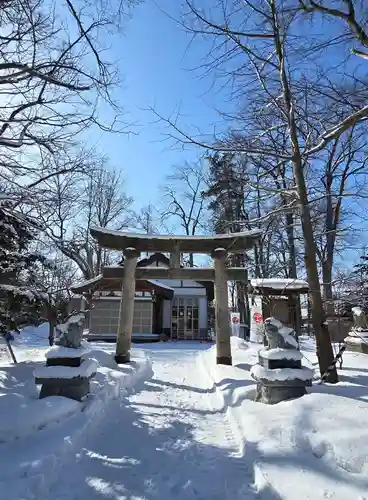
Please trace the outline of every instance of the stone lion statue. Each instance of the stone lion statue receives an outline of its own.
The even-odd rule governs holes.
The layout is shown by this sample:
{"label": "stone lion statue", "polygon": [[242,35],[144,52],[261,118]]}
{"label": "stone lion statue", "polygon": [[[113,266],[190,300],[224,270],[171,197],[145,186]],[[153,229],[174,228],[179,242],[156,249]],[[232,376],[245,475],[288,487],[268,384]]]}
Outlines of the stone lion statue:
{"label": "stone lion statue", "polygon": [[72,313],[67,319],[64,323],[56,325],[57,338],[55,344],[63,347],[72,348],[80,348],[82,345],[82,340],[85,321],[85,313]]}
{"label": "stone lion statue", "polygon": [[362,331],[363,330],[368,330],[368,320],[366,312],[361,308],[361,307],[357,306],[356,307],[352,307],[352,311],[354,324],[354,329]]}
{"label": "stone lion statue", "polygon": [[291,328],[284,326],[282,322],[275,318],[271,317],[264,320],[264,329],[266,338],[267,338],[269,349],[279,348],[286,349],[298,349],[298,343],[295,337],[295,331]]}

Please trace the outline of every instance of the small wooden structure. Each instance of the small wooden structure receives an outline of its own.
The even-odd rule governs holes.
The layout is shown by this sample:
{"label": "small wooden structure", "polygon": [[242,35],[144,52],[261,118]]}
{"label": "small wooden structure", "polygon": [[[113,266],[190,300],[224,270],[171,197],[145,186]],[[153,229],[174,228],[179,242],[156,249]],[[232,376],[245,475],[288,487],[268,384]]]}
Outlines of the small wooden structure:
{"label": "small wooden structure", "polygon": [[[78,295],[83,295],[87,302],[90,310],[86,315],[87,322],[86,326],[89,331],[87,338],[90,340],[95,339],[114,339],[116,336],[100,335],[91,330],[92,324],[92,317],[95,310],[93,307],[97,304],[96,292],[100,293],[109,292],[121,292],[122,286],[122,277],[119,268],[121,266],[114,266],[115,272],[110,268],[106,267],[105,270],[109,269],[107,277],[102,274],[90,280],[75,285],[70,288],[72,292]],[[152,321],[154,333],[159,331],[159,326],[161,322],[163,303],[165,299],[172,300],[174,292],[170,287],[161,286],[163,285],[153,280],[137,280],[135,284],[135,292],[143,293],[148,293],[152,298],[153,305],[152,308]],[[158,340],[162,337],[157,336]],[[152,334],[152,339],[155,337]]]}
{"label": "small wooden structure", "polygon": [[[215,287],[217,364],[232,364],[230,341],[230,334],[228,296],[228,280],[247,281],[247,270],[243,268],[226,268],[226,258],[228,253],[243,252],[252,248],[262,234],[258,230],[247,232],[208,236],[172,236],[133,234],[109,230],[105,228],[91,228],[91,234],[102,247],[124,252],[124,267],[118,266],[114,268],[108,267],[103,270],[103,277],[107,279],[119,277],[122,283],[122,289],[117,338],[116,354],[115,358],[118,363],[125,363],[130,361],[130,353],[136,280],[185,279],[200,281],[214,281]],[[140,252],[162,252],[170,254],[170,268],[137,268],[137,263]],[[214,262],[214,268],[180,268],[180,258],[182,253],[202,253],[211,254]]]}
{"label": "small wooden structure", "polygon": [[309,288],[308,283],[304,280],[299,279],[261,278],[249,280],[254,294],[262,297],[262,311],[263,319],[270,317],[274,317],[291,328],[295,330],[297,337],[301,332],[301,319],[300,294],[308,294]]}

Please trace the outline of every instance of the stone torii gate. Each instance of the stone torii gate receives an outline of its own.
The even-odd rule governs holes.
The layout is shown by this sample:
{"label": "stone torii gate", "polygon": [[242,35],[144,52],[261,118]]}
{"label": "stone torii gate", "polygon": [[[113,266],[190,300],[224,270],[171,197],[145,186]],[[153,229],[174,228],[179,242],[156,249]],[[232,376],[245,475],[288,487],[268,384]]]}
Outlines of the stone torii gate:
{"label": "stone torii gate", "polygon": [[[124,252],[124,266],[110,266],[103,269],[103,278],[120,278],[122,282],[122,295],[120,307],[115,361],[120,364],[130,362],[130,354],[136,279],[157,280],[164,279],[168,280],[173,279],[203,281],[214,281],[215,289],[215,316],[216,332],[217,364],[232,365],[232,360],[230,342],[230,329],[228,313],[229,309],[228,288],[228,280],[241,281],[248,281],[246,268],[226,268],[226,258],[228,253],[239,253],[252,248],[258,240],[261,234],[258,230],[209,236],[170,236],[135,234],[116,231],[95,227],[90,230],[91,234],[97,241],[101,247]],[[170,254],[170,268],[137,268],[138,258],[141,252],[158,252]],[[181,253],[193,253],[210,254],[214,262],[214,268],[180,268],[180,257]]]}

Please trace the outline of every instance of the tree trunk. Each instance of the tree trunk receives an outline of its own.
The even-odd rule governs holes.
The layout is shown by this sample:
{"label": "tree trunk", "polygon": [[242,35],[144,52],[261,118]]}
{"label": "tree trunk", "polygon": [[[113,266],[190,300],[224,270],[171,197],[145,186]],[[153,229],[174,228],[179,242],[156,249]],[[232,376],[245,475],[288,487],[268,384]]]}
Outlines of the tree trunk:
{"label": "tree trunk", "polygon": [[[296,251],[295,243],[294,224],[294,217],[292,213],[287,213],[285,218],[286,222],[286,229],[288,244],[289,255],[288,270],[288,277],[293,279],[297,279]],[[294,325],[296,332],[297,337],[301,334],[302,320],[301,308],[300,299],[300,295],[295,295],[291,303],[291,306],[294,310],[294,319],[295,323]]]}
{"label": "tree trunk", "polygon": [[323,295],[325,303],[326,312],[328,317],[334,315],[333,293],[332,280],[332,262],[328,259],[322,262],[322,267],[323,289]]}
{"label": "tree trunk", "polygon": [[55,336],[54,334],[55,326],[57,322],[57,309],[53,307],[52,306],[49,301],[49,304],[47,312],[47,317],[49,325],[49,330],[48,339],[49,345],[50,347],[54,345]]}
{"label": "tree trunk", "polygon": [[52,345],[53,347],[54,341],[54,335],[55,323],[53,321],[49,321],[49,332],[48,339],[50,348]]}
{"label": "tree trunk", "polygon": [[189,267],[194,267],[194,254],[190,253],[192,254],[189,254]]}
{"label": "tree trunk", "polygon": [[[313,327],[315,332],[317,348],[317,355],[321,376],[325,374],[334,359],[333,351],[326,321],[318,273],[316,244],[315,243],[307,190],[304,174],[303,162],[298,139],[299,135],[294,110],[294,106],[286,68],[286,60],[283,49],[283,39],[280,33],[275,1],[272,0],[271,5],[275,45],[276,52],[279,64],[280,82],[282,87],[284,103],[286,108],[290,142],[292,150],[292,165],[295,183],[298,195],[305,254],[305,263],[307,272]],[[338,379],[336,367],[334,366],[325,377],[326,382],[336,383]]]}
{"label": "tree trunk", "polygon": [[[305,182],[301,163],[294,161],[293,167],[300,203],[301,218],[305,252],[305,262],[307,273],[309,288],[309,294],[312,322],[317,344],[317,354],[321,375],[324,374],[334,358],[328,327],[326,321],[318,273],[316,250],[310,213]],[[334,368],[324,380],[335,384],[338,380],[336,368]]]}

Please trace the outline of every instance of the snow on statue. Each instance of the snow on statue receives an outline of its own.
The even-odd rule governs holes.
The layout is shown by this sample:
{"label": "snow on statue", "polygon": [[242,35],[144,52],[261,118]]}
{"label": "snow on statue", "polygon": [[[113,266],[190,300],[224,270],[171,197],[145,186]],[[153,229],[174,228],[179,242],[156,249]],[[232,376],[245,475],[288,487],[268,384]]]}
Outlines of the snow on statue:
{"label": "snow on statue", "polygon": [[264,320],[264,327],[265,333],[268,343],[269,349],[281,348],[282,349],[298,349],[298,344],[295,338],[295,331],[291,328],[284,326],[281,321],[271,317]]}
{"label": "snow on statue", "polygon": [[55,342],[56,345],[68,348],[80,348],[82,343],[83,332],[85,320],[85,313],[74,313],[67,319],[65,323],[56,325],[57,338]]}
{"label": "snow on statue", "polygon": [[361,331],[365,331],[368,330],[368,320],[367,315],[361,307],[352,307],[352,311],[354,324],[354,329]]}

